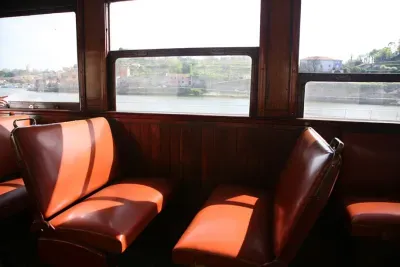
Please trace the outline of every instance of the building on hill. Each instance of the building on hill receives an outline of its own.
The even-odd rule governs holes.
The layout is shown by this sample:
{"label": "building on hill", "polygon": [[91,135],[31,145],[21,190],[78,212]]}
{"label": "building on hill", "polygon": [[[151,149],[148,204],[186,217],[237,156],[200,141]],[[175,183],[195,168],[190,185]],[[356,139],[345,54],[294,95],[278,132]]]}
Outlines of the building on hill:
{"label": "building on hill", "polygon": [[184,86],[182,87],[187,87],[192,85],[192,78],[190,74],[173,73],[169,73],[166,75],[168,78],[168,86],[175,87]]}
{"label": "building on hill", "polygon": [[390,59],[390,61],[400,61],[400,54],[399,54],[395,56]]}
{"label": "building on hill", "polygon": [[343,62],[342,60],[319,56],[315,56],[313,57],[308,57],[300,60],[300,66],[299,68],[300,72],[307,73],[343,73]]}

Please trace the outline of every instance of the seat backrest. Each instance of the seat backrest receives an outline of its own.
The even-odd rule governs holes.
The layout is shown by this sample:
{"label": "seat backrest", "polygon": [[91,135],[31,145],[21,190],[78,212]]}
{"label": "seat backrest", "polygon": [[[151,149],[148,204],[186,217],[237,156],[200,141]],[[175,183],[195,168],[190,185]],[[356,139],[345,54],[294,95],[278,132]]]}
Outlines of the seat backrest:
{"label": "seat backrest", "polygon": [[298,139],[278,182],[274,198],[274,250],[277,260],[287,263],[291,261],[317,219],[321,210],[323,209],[330,195],[338,175],[341,161],[340,154],[344,144],[337,139],[335,139],[338,148],[331,146],[315,131],[311,128],[307,128]]}
{"label": "seat backrest", "polygon": [[29,196],[37,209],[37,213],[45,220],[59,212],[73,203],[103,186],[116,176],[116,156],[112,134],[108,121],[104,117],[91,119],[29,127],[23,127],[15,129],[12,134],[12,138],[16,147],[23,169],[23,177]]}
{"label": "seat backrest", "polygon": [[29,126],[30,124],[29,116],[23,115],[19,116],[8,116],[0,117],[0,175],[0,179],[17,174],[19,170],[17,163],[15,152],[10,139],[11,132],[14,128],[13,123],[16,120],[23,120],[18,123],[18,126]]}

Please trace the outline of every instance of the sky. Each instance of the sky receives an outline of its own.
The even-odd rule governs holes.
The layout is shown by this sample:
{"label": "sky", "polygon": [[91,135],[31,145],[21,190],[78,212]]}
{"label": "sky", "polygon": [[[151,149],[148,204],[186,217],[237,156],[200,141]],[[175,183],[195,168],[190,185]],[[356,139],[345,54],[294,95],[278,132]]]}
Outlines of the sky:
{"label": "sky", "polygon": [[67,13],[63,13],[7,18],[0,18],[0,69],[26,69],[27,65],[34,69],[45,70],[43,69],[57,70],[63,67],[71,67],[77,63],[77,48],[76,25],[76,20],[74,11]]}
{"label": "sky", "polygon": [[[177,48],[188,47],[242,47],[259,45],[260,7],[261,0],[137,0],[111,3],[110,19],[111,50],[130,49]],[[400,9],[400,0],[302,0],[300,58],[311,56],[324,56],[345,60],[368,52],[375,48],[382,48],[390,42],[397,42],[400,38],[399,24],[397,14]],[[28,66],[35,69],[59,69],[72,66],[77,63],[76,24],[75,12],[0,19],[0,69],[24,69]]]}
{"label": "sky", "polygon": [[303,0],[302,1],[301,27],[300,36],[300,58],[311,56],[325,56],[343,60],[348,60],[353,54],[353,57],[370,52],[374,48],[379,49],[385,47],[391,42],[398,42],[400,39],[400,32],[399,28],[400,24],[399,14],[400,8],[400,0]]}
{"label": "sky", "polygon": [[121,48],[139,49],[160,48],[206,47],[241,46],[259,46],[260,20],[260,0],[137,0],[136,1],[112,3],[110,9],[110,22],[111,50],[117,50]]}

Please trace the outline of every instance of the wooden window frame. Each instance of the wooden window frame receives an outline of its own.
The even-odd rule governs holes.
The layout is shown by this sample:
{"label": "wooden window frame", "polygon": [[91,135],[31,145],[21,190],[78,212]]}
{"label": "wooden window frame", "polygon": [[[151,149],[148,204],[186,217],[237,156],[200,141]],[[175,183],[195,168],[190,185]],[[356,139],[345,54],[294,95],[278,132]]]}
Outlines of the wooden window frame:
{"label": "wooden window frame", "polygon": [[7,101],[8,107],[0,107],[0,111],[31,110],[66,110],[77,111],[85,109],[85,92],[84,69],[84,60],[83,37],[82,25],[83,21],[82,14],[82,9],[79,1],[77,1],[77,5],[61,6],[57,6],[49,8],[33,8],[29,9],[7,10],[3,12],[0,12],[0,18],[6,18],[23,16],[40,15],[73,12],[75,13],[75,18],[77,38],[76,45],[77,43],[77,64],[78,66],[79,102],[54,102],[32,101]]}
{"label": "wooden window frame", "polygon": [[[299,62],[300,64],[299,55],[300,51],[299,50],[300,37],[301,33],[300,31],[301,15],[301,0],[290,0],[292,3],[293,16],[292,25],[292,35],[293,39],[292,54],[292,72],[293,82],[291,87],[294,92],[294,96],[291,100],[293,109],[295,112],[295,117],[299,119],[311,119],[309,118],[304,118],[305,90],[306,84],[309,82],[379,82],[385,83],[400,82],[400,74],[382,74],[348,73],[309,73],[299,72]],[[342,120],[327,118],[312,119],[312,120],[325,121],[340,121]],[[371,123],[358,120],[345,120],[359,123],[357,124]]]}
{"label": "wooden window frame", "polygon": [[[169,49],[132,50],[109,51],[107,59],[108,77],[108,110],[116,112],[116,90],[115,67],[116,60],[120,58],[166,57],[189,56],[249,56],[252,60],[251,80],[250,97],[249,117],[257,117],[257,107],[258,85],[259,47],[226,47],[222,48],[191,48]],[[213,115],[205,115],[203,116],[216,117],[236,117],[234,116],[228,116],[224,114],[217,114]],[[138,112],[117,112],[120,113],[126,113],[135,114]],[[172,115],[168,113],[163,113],[159,115]],[[190,116],[195,116],[197,115],[184,114]]]}

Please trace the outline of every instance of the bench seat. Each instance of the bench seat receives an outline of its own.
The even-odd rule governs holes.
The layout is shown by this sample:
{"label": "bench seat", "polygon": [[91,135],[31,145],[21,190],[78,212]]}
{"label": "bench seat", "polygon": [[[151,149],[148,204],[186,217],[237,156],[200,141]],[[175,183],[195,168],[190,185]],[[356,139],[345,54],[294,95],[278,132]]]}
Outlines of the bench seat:
{"label": "bench seat", "polygon": [[9,180],[0,183],[0,220],[6,218],[10,217],[19,213],[25,210],[27,206],[28,199],[25,187],[22,178],[15,179]]}
{"label": "bench seat", "polygon": [[17,116],[8,116],[0,117],[0,192],[0,220],[11,218],[19,214],[27,209],[27,203],[28,196],[22,178],[18,178],[20,170],[19,170],[15,153],[10,137],[12,131],[14,127],[13,123],[16,120],[24,120],[19,122],[18,121],[18,126],[29,126],[30,124],[29,116],[23,115]]}
{"label": "bench seat", "polygon": [[128,247],[158,213],[160,213],[164,205],[172,190],[170,184],[164,179],[157,179],[127,179],[112,185],[108,186],[52,219],[50,223],[55,229],[49,237],[86,245],[99,250],[117,254],[121,253]]}
{"label": "bench seat", "polygon": [[104,117],[91,119],[29,127],[19,127],[13,131],[12,137],[23,167],[23,177],[28,195],[33,206],[35,220],[32,229],[39,234],[38,251],[41,263],[56,266],[108,266],[116,263],[118,258],[163,208],[172,191],[171,180],[160,178],[129,178],[122,176],[119,167],[119,156],[109,123]]}
{"label": "bench seat", "polygon": [[383,199],[371,199],[365,198],[363,199],[349,199],[344,201],[347,214],[348,217],[352,235],[362,237],[380,237],[386,239],[393,237],[400,237],[400,203],[398,202],[387,201]]}
{"label": "bench seat", "polygon": [[215,189],[204,206],[198,213],[173,250],[173,259],[176,264],[203,264],[208,267],[233,266],[287,266],[293,258],[328,200],[338,175],[341,163],[340,153],[344,145],[337,138],[332,148],[320,135],[311,128],[307,128],[300,136],[280,176],[274,193],[270,194],[260,189],[252,189],[236,186],[220,186]]}
{"label": "bench seat", "polygon": [[263,192],[258,190],[236,186],[222,185],[215,190],[199,213],[196,216],[188,228],[175,247],[173,256],[176,263],[200,262],[205,265],[212,264],[216,264],[222,266],[246,266],[268,262],[273,258],[273,252],[271,246],[268,242],[272,240],[268,215],[272,214],[272,198]]}

